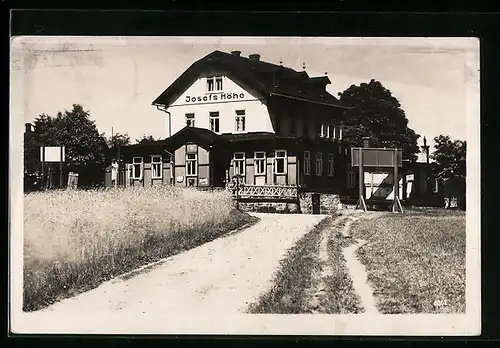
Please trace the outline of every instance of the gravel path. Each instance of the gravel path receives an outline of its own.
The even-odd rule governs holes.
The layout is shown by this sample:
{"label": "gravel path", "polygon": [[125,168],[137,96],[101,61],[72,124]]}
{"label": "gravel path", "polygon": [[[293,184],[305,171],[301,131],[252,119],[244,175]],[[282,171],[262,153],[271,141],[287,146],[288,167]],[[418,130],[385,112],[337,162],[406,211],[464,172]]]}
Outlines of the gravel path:
{"label": "gravel path", "polygon": [[294,245],[297,240],[310,230],[326,216],[320,215],[306,215],[254,214],[262,219],[257,224],[235,234],[209,242],[201,246],[169,258],[130,278],[123,277],[107,282],[95,289],[55,304],[43,310],[26,314],[32,321],[43,322],[76,316],[82,316],[87,318],[118,312],[129,319],[144,315],[163,313],[192,313],[225,315],[243,313],[249,304],[270,287],[273,274],[288,249]]}

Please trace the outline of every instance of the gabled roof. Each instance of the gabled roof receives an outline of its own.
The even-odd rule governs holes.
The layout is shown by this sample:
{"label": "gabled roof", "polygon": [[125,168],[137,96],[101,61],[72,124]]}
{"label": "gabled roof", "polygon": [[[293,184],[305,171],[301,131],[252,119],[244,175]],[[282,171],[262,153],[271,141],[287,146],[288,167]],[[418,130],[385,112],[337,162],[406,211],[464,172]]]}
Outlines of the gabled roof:
{"label": "gabled roof", "polygon": [[325,90],[317,88],[331,83],[327,76],[313,78],[309,77],[305,71],[298,72],[290,68],[223,52],[217,50],[195,62],[162,93],[151,104],[158,106],[169,106],[192,84],[201,76],[211,71],[222,73],[240,82],[259,93],[265,98],[272,96],[283,97],[343,108],[349,108],[340,104],[339,100]]}
{"label": "gabled roof", "polygon": [[215,133],[207,129],[186,126],[182,129],[173,135],[169,138],[163,140],[167,149],[174,150],[180,146],[191,140],[194,141],[201,146],[206,148],[212,144],[219,136]]}

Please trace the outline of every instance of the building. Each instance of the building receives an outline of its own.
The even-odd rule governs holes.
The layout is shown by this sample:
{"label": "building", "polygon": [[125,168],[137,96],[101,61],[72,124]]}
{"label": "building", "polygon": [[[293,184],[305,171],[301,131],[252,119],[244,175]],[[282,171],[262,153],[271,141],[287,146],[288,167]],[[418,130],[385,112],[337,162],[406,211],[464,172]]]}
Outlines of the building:
{"label": "building", "polygon": [[[348,185],[349,146],[342,138],[340,118],[345,109],[336,98],[326,91],[326,86],[331,83],[327,76],[311,77],[305,72],[262,61],[257,53],[244,58],[239,50],[228,53],[214,51],[193,64],[153,101],[153,105],[166,114],[165,139],[151,143],[133,145],[120,149],[121,170],[118,176],[120,184],[135,186],[162,184],[201,187],[223,187],[237,179],[249,190],[264,192],[263,187],[270,192],[270,187],[293,188],[310,191],[341,193]],[[106,183],[111,186],[109,174]]]}

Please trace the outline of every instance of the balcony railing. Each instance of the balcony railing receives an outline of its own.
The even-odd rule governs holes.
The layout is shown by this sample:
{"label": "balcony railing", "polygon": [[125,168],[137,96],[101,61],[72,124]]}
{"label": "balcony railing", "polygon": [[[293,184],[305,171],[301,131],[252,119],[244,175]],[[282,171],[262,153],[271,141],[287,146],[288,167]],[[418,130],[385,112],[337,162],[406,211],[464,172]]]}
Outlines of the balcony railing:
{"label": "balcony railing", "polygon": [[250,185],[244,184],[234,185],[227,186],[234,198],[241,199],[275,199],[279,200],[284,199],[298,199],[298,187],[294,185]]}

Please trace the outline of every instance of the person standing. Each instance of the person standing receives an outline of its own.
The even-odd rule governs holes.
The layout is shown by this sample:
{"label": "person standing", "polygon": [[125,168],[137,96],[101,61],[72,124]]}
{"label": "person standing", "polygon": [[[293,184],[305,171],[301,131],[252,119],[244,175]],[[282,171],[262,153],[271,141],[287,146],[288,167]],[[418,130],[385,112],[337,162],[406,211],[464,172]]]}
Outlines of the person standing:
{"label": "person standing", "polygon": [[119,166],[115,158],[112,160],[111,169],[111,178],[112,184],[115,188],[117,187],[118,177],[118,170]]}

